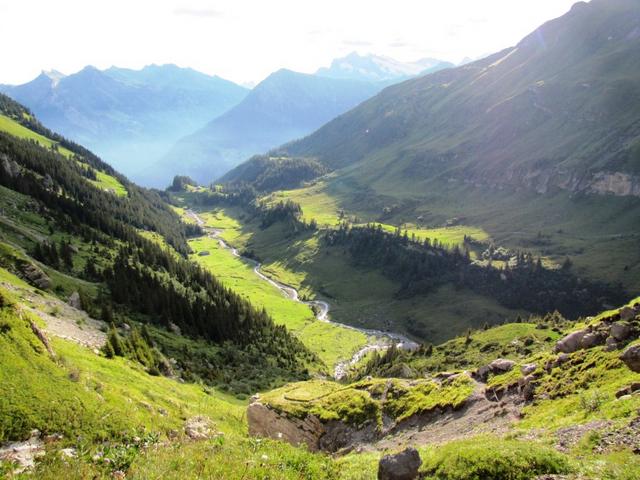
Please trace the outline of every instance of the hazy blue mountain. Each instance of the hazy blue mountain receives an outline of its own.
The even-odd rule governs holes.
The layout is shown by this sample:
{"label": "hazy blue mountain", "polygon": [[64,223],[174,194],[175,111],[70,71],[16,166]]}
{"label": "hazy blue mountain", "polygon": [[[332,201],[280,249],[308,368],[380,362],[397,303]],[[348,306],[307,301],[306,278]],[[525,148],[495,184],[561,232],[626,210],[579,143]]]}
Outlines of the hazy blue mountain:
{"label": "hazy blue mountain", "polygon": [[320,68],[316,73],[318,75],[333,78],[385,82],[395,82],[412,77],[426,74],[455,66],[452,63],[432,58],[426,58],[413,62],[401,62],[388,57],[372,55],[360,55],[355,51],[344,57],[334,59],[329,67]]}
{"label": "hazy blue mountain", "polygon": [[380,83],[335,79],[299,73],[283,69],[272,74],[254,88],[243,101],[227,112],[212,121],[199,131],[180,140],[163,159],[146,173],[149,183],[155,185],[167,185],[175,173],[185,174],[201,182],[210,182],[252,155],[308,134],[328,121],[345,112],[376,93],[383,87]]}
{"label": "hazy blue mountain", "polygon": [[546,23],[512,47],[478,61],[418,78],[387,88],[379,95],[331,122],[313,134],[289,147],[292,154],[318,158],[331,168],[340,168],[360,161],[359,177],[366,171],[381,184],[411,185],[426,189],[428,182],[462,181],[489,184],[507,184],[543,191],[556,187],[577,191],[593,191],[640,196],[640,88],[638,82],[640,75],[640,20],[637,0],[594,0],[589,3],[577,3],[566,15]]}
{"label": "hazy blue mountain", "polygon": [[57,72],[44,72],[32,81],[22,85],[0,87],[4,92],[32,109],[47,126],[78,142],[85,144],[126,174],[144,183],[144,178],[136,174],[159,158],[180,138],[195,131],[242,100],[249,90],[216,76],[211,76],[186,68],[180,68],[174,65],[151,65],[139,70],[133,70],[113,67],[103,71],[89,66],[67,77]]}

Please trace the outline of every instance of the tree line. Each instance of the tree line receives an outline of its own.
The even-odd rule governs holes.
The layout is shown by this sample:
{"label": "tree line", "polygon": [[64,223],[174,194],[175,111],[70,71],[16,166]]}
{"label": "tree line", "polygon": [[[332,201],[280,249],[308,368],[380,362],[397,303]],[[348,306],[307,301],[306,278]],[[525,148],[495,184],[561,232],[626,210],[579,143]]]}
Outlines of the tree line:
{"label": "tree line", "polygon": [[493,298],[505,307],[543,314],[555,310],[570,318],[592,314],[601,310],[603,303],[618,304],[625,300],[625,293],[621,286],[592,281],[580,278],[571,272],[570,265],[557,269],[544,268],[539,258],[535,260],[530,253],[517,252],[513,266],[506,262],[503,268],[496,268],[490,265],[478,265],[472,261],[468,250],[461,250],[459,246],[449,248],[434,241],[411,238],[398,230],[394,233],[385,232],[379,224],[356,227],[343,224],[337,229],[327,231],[323,238],[327,245],[344,247],[356,264],[381,269],[382,273],[401,284],[396,296],[405,297],[429,293],[445,284],[452,284],[458,288],[467,288],[477,293]]}
{"label": "tree line", "polygon": [[[251,375],[253,383],[265,388],[276,379],[301,379],[307,376],[306,365],[317,360],[305,347],[282,326],[276,325],[264,310],[257,310],[246,300],[225,287],[209,272],[141,235],[138,230],[154,231],[162,235],[176,251],[186,256],[189,250],[186,241],[187,236],[201,234],[200,227],[185,225],[157,193],[126,183],[128,196],[123,198],[101,190],[89,183],[78,159],[70,159],[35,143],[0,132],[0,184],[37,200],[43,217],[52,219],[57,229],[79,234],[97,246],[80,276],[105,284],[104,295],[99,299],[106,322],[112,320],[114,309],[133,316],[139,321],[150,322],[166,328],[175,325],[185,334],[208,345],[207,363],[197,368],[206,375],[206,368],[219,372],[215,378],[223,378],[222,370]],[[35,244],[33,255],[43,262],[60,269],[72,269],[75,252],[67,240],[56,242],[48,241]],[[140,351],[136,356],[157,364],[137,339],[133,339],[129,348],[125,345],[123,352]],[[189,358],[189,352],[182,352],[183,363],[194,365],[199,363]],[[97,245],[107,247],[114,255],[106,255]],[[118,355],[112,343],[113,354]]]}

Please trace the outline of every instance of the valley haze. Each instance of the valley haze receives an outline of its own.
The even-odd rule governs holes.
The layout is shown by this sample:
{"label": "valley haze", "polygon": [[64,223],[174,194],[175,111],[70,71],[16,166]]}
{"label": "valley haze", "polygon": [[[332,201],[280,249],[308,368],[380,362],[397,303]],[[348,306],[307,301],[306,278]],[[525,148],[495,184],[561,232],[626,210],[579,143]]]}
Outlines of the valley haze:
{"label": "valley haze", "polygon": [[5,46],[0,95],[0,479],[181,479],[202,478],[310,480],[636,480],[640,474],[640,0],[394,2],[176,2],[1,2]]}

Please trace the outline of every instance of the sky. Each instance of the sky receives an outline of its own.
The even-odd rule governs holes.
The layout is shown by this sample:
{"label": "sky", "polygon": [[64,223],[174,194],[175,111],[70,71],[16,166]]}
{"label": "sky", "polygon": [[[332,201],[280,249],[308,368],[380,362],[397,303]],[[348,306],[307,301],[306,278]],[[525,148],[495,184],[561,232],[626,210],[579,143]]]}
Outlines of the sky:
{"label": "sky", "polygon": [[465,57],[476,58],[515,44],[542,23],[567,12],[575,0],[258,0],[0,0],[0,44],[4,46],[0,68],[0,83],[17,84],[31,80],[43,70],[56,69],[66,74],[73,73],[90,64],[101,69],[113,66],[140,68],[148,64],[172,63],[229,79],[239,83],[257,82],[281,67],[309,73],[352,51],[388,56],[403,61],[432,57],[457,63]]}

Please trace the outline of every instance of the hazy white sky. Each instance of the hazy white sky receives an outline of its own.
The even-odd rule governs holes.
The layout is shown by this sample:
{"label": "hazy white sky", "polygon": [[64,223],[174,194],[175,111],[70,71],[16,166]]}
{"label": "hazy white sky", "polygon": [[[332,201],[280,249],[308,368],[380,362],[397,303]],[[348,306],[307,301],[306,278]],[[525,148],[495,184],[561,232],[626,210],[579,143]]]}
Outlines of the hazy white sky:
{"label": "hazy white sky", "polygon": [[0,43],[3,47],[0,69],[0,83],[22,83],[35,77],[40,71],[54,68],[68,74],[90,64],[102,69],[113,65],[136,68],[152,63],[174,63],[241,82],[258,81],[276,69],[284,67],[308,73],[351,51],[380,54],[407,61],[429,56],[457,62],[466,56],[475,57],[512,45],[543,22],[566,12],[576,0],[240,0],[0,0]]}

